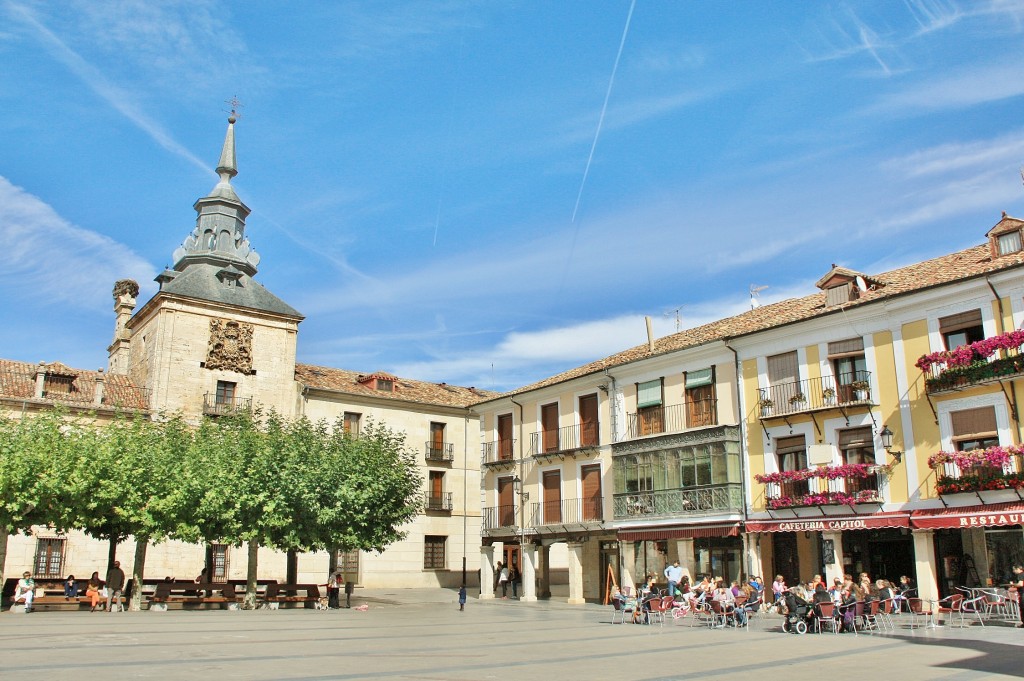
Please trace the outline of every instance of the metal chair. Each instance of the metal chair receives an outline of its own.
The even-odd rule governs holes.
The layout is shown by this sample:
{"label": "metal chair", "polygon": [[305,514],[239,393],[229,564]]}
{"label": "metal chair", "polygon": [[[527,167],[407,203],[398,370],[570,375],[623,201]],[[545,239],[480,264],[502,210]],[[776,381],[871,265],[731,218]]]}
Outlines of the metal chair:
{"label": "metal chair", "polygon": [[838,634],[839,629],[836,617],[836,608],[835,603],[831,602],[820,602],[815,604],[813,608],[815,625],[818,633],[822,633],[826,627],[831,628],[834,634]]}
{"label": "metal chair", "polygon": [[635,600],[612,599],[613,609],[612,624],[616,624],[616,617],[618,617],[618,623],[624,623],[628,613],[631,617],[636,606]]}
{"label": "metal chair", "polygon": [[908,604],[910,608],[910,626],[912,631],[916,627],[918,622],[924,620],[924,626],[935,626],[934,620],[935,612],[930,608],[925,608],[924,599],[913,597],[908,599]]}

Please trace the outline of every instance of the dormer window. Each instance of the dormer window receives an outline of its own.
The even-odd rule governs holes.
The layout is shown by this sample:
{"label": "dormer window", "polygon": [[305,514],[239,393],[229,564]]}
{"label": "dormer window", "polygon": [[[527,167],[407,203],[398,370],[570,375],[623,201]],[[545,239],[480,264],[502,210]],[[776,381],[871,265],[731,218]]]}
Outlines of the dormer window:
{"label": "dormer window", "polygon": [[1006,255],[1018,252],[1022,250],[1022,241],[1020,231],[1015,231],[997,236],[997,251],[998,255]]}
{"label": "dormer window", "polygon": [[381,392],[394,393],[396,386],[396,377],[385,372],[376,372],[371,374],[359,376],[357,382],[370,389]]}
{"label": "dormer window", "polygon": [[859,299],[864,292],[880,288],[883,284],[876,280],[872,279],[861,273],[833,264],[831,270],[816,283],[817,288],[826,291],[826,306],[831,307],[841,305]]}
{"label": "dormer window", "polygon": [[376,390],[389,393],[394,391],[394,381],[390,379],[378,378],[376,380]]}

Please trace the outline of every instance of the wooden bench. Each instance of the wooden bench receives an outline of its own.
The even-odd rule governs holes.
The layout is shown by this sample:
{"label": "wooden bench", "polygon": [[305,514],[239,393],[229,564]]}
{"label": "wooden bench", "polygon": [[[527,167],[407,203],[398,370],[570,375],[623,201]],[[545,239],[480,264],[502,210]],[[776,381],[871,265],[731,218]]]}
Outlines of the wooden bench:
{"label": "wooden bench", "polygon": [[[33,610],[81,610],[91,607],[91,599],[85,595],[88,580],[76,580],[79,595],[74,598],[68,598],[64,596],[63,581],[49,580],[36,580],[36,595],[33,601]],[[7,579],[4,586],[4,596],[3,603],[5,608],[9,609],[12,603],[14,588],[18,579]],[[124,593],[119,600],[122,607],[126,605],[127,599]],[[105,608],[106,598],[100,598],[100,606]],[[24,604],[19,603],[18,607],[19,611]],[[7,593],[9,585],[11,593]]]}
{"label": "wooden bench", "polygon": [[171,603],[183,608],[188,607],[208,608],[212,606],[231,608],[238,601],[234,585],[230,583],[198,583],[187,581],[165,581],[157,583],[154,592],[148,599],[149,609],[155,611],[166,611]]}
{"label": "wooden bench", "polygon": [[270,609],[277,609],[283,606],[313,608],[321,598],[319,584],[279,584],[275,582],[268,585],[262,600]]}

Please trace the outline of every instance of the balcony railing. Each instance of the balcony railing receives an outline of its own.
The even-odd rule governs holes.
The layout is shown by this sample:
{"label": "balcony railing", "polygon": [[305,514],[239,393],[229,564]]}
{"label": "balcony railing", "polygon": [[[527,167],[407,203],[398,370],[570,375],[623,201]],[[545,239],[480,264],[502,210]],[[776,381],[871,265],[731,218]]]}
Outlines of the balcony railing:
{"label": "balcony railing", "polygon": [[967,452],[941,452],[929,458],[929,464],[936,475],[936,493],[940,495],[985,492],[1005,490],[1015,490],[1020,494],[1024,494],[1024,448],[1016,446],[1004,447],[997,447]]}
{"label": "balcony railing", "polygon": [[627,440],[654,435],[678,433],[687,429],[717,425],[717,399],[708,399],[692,401],[684,404],[650,407],[627,413]]}
{"label": "balcony railing", "polygon": [[603,499],[599,498],[590,499],[577,498],[548,502],[534,503],[530,514],[531,526],[565,524],[574,524],[603,521]]}
{"label": "balcony railing", "polygon": [[251,410],[252,406],[252,398],[230,397],[218,396],[212,393],[205,393],[203,401],[203,414],[206,415],[216,416],[227,415],[243,411]]}
{"label": "balcony railing", "polygon": [[516,527],[518,518],[517,507],[512,504],[489,507],[482,508],[482,530],[491,530]]}
{"label": "balcony railing", "polygon": [[807,475],[806,479],[777,479],[787,473],[758,476],[770,479],[764,483],[766,506],[770,509],[816,506],[847,505],[865,503],[877,503],[881,501],[881,479],[884,475],[884,467],[858,464],[832,469],[825,468],[792,472],[794,476]]}
{"label": "balcony railing", "polygon": [[1024,343],[1024,330],[1017,329],[950,350],[940,351],[922,356],[916,361],[916,366],[924,372],[926,392],[930,394],[945,392],[1017,377],[1024,375],[1024,357],[1021,353],[1021,347]]}
{"label": "balcony railing", "polygon": [[870,385],[870,372],[858,371],[853,373],[841,374],[837,377],[828,376],[773,385],[767,388],[760,388],[758,406],[760,419],[771,418],[796,413],[850,406],[872,404]]}
{"label": "balcony railing", "polygon": [[588,447],[594,447],[599,445],[599,426],[597,422],[564,427],[556,430],[544,430],[531,434],[530,456],[539,456],[566,452]]}
{"label": "balcony railing", "polygon": [[481,449],[481,459],[483,464],[496,464],[514,461],[514,439],[502,439],[483,443]]}
{"label": "balcony railing", "polygon": [[428,440],[425,444],[425,457],[427,461],[434,462],[449,462],[453,461],[454,455],[454,443],[440,443]]}
{"label": "balcony railing", "polygon": [[713,512],[742,511],[744,502],[741,484],[729,484],[695,488],[642,492],[621,493],[615,495],[613,512],[615,520],[642,517],[660,517],[686,515],[706,515]]}
{"label": "balcony railing", "polygon": [[429,511],[452,511],[453,508],[452,493],[450,492],[438,494],[428,494],[425,501],[425,508]]}

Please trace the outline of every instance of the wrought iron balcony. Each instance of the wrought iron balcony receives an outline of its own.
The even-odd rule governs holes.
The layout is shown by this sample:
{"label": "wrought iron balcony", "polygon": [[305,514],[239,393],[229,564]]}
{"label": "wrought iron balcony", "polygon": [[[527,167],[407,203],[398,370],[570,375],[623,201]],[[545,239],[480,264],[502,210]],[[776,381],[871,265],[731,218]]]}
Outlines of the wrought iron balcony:
{"label": "wrought iron balcony", "polygon": [[873,404],[870,386],[870,372],[858,371],[850,374],[841,374],[837,377],[829,376],[773,385],[767,388],[760,388],[758,406],[760,419],[778,417],[798,413],[852,406]]}
{"label": "wrought iron balcony", "polygon": [[483,443],[481,449],[481,460],[483,465],[493,464],[510,463],[514,461],[514,439],[499,439],[499,440]]}
{"label": "wrought iron balcony", "polygon": [[203,415],[217,416],[228,415],[242,411],[247,411],[252,409],[252,398],[228,397],[221,396],[211,393],[205,393],[203,401]]}
{"label": "wrought iron balcony", "polygon": [[438,462],[440,463],[453,461],[454,455],[454,443],[439,443],[432,441],[425,442],[425,459],[430,462]]}
{"label": "wrought iron balcony", "polygon": [[531,434],[530,456],[542,456],[562,453],[599,445],[599,426],[597,422],[565,427],[554,430],[544,430]]}
{"label": "wrought iron balcony", "polygon": [[613,511],[615,520],[642,517],[665,517],[695,515],[704,515],[714,512],[741,512],[744,505],[742,485],[734,483],[694,488],[640,492],[615,494]]}
{"label": "wrought iron balcony", "polygon": [[599,498],[593,499],[575,498],[549,502],[534,503],[530,516],[531,526],[594,523],[603,522],[603,499]]}
{"label": "wrought iron balcony", "polygon": [[507,528],[513,528],[517,526],[517,517],[518,519],[517,507],[513,504],[509,504],[490,507],[484,507],[482,510],[482,529],[486,531]]}
{"label": "wrought iron balcony", "polygon": [[[878,503],[882,502],[881,484],[888,467],[863,464],[854,464],[839,467],[835,469],[824,468],[788,473],[778,473],[760,477],[769,479],[764,483],[764,495],[767,508],[774,509],[815,506],[849,505],[864,503]],[[805,479],[779,479],[788,475],[799,476],[806,475]]]}
{"label": "wrought iron balcony", "polygon": [[442,511],[449,512],[453,510],[452,492],[437,494],[428,494],[425,500],[425,508],[429,511]]}
{"label": "wrought iron balcony", "polygon": [[717,399],[708,398],[675,405],[650,407],[627,413],[627,440],[647,436],[676,433],[689,429],[717,425]]}

